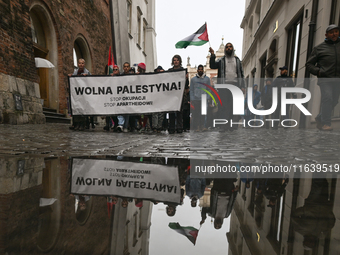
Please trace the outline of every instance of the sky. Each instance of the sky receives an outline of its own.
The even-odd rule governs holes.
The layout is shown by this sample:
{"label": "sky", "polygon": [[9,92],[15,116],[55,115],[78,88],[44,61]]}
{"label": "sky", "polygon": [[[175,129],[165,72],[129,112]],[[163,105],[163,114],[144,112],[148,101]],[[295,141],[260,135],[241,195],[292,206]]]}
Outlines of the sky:
{"label": "sky", "polygon": [[[191,66],[202,64],[205,65],[210,45],[216,52],[222,42],[222,35],[224,38],[224,44],[228,42],[233,43],[237,55],[242,59],[242,51],[243,29],[239,28],[245,11],[245,0],[212,0],[208,1],[204,0],[171,0],[173,1],[156,0],[156,31],[157,63],[166,70],[171,67],[171,60],[174,55],[179,54],[182,58],[184,68],[187,64],[187,57],[190,57],[190,62]],[[176,49],[174,44],[197,31],[206,21],[210,41],[202,46],[189,46],[185,49]]]}

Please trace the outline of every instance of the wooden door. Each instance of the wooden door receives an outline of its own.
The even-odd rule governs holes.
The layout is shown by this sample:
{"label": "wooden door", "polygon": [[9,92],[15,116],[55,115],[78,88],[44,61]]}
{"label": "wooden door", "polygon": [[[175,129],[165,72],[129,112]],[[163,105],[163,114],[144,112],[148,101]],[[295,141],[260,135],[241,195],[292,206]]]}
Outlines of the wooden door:
{"label": "wooden door", "polygon": [[[49,107],[49,69],[47,68],[37,68],[37,73],[39,77],[39,84],[40,94],[40,98],[44,100],[43,106],[45,107]],[[39,45],[34,43],[34,53],[35,57],[38,57],[46,59],[47,54],[49,50]]]}

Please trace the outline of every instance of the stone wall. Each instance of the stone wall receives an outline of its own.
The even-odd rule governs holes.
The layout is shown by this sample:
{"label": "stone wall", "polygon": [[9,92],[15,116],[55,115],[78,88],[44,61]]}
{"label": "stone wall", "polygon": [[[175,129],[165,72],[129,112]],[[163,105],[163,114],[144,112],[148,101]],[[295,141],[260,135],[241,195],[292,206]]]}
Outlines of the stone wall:
{"label": "stone wall", "polygon": [[[44,165],[44,159],[40,157],[29,157],[0,158],[0,254],[6,254],[8,247],[12,247],[10,254],[23,254],[23,250],[28,254],[33,254],[37,237],[39,210],[39,200],[41,196],[42,188],[42,173]],[[18,165],[23,162],[22,166],[23,172],[18,174]]]}
{"label": "stone wall", "polygon": [[[31,81],[22,79],[17,77],[0,73],[0,123],[13,124],[41,124],[45,123],[45,115],[43,114],[42,105],[40,99],[39,84]],[[23,110],[17,110],[15,105],[14,94],[22,96],[21,97],[22,106]]]}
{"label": "stone wall", "polygon": [[[0,123],[13,124],[26,124],[45,123],[45,118],[42,112],[42,106],[40,102],[39,84],[37,88],[37,74],[35,66],[29,11],[29,0],[24,1],[1,1],[0,4]],[[14,101],[13,94],[21,94],[23,110],[21,111],[16,110]]]}

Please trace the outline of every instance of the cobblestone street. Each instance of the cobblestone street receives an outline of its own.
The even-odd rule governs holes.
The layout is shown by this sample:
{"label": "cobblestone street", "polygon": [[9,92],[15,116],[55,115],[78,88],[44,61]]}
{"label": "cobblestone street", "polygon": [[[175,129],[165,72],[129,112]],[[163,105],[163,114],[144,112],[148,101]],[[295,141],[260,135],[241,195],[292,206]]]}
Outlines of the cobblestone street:
{"label": "cobblestone street", "polygon": [[82,132],[76,132],[69,130],[68,125],[62,124],[47,124],[43,125],[20,125],[14,126],[0,125],[0,156],[31,155],[47,157],[73,156],[108,155],[141,156],[152,157],[202,158],[259,163],[339,163],[340,155],[339,151],[340,131],[336,130],[332,132],[322,132],[312,129],[281,129],[277,130],[255,129],[239,129],[233,132],[220,133],[216,131],[212,131],[200,133],[193,132],[180,134],[170,135],[166,133],[156,134],[122,133],[105,132],[100,125],[95,129]]}

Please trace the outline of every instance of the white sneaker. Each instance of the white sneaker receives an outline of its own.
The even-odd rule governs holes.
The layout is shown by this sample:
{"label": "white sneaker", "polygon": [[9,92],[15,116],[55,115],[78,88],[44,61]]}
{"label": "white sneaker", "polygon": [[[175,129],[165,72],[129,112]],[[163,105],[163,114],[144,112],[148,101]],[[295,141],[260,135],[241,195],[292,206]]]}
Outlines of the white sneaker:
{"label": "white sneaker", "polygon": [[127,133],[128,131],[127,127],[126,129],[125,127],[123,130],[124,133]]}

